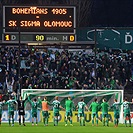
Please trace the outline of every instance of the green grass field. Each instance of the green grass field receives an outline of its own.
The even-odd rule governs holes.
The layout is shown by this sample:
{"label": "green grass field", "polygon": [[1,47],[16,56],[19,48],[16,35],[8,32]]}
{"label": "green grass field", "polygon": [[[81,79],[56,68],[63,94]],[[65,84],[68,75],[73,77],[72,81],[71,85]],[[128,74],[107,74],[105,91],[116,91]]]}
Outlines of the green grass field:
{"label": "green grass field", "polygon": [[5,123],[1,125],[0,129],[0,133],[133,133],[133,127],[125,127],[125,125],[124,124],[120,124],[119,127],[115,128],[113,124],[109,124],[111,125],[108,127],[104,127],[101,125],[97,126],[99,127],[93,126],[92,128],[91,124],[86,124],[86,126],[79,126],[79,123],[73,123],[73,127],[68,124],[67,128],[66,126],[65,128],[64,123],[59,123],[59,125],[57,126],[53,126],[53,123],[50,123],[49,126],[43,126],[43,124],[41,123],[38,124],[38,126],[33,126],[29,123],[26,123],[26,127],[22,126],[19,126],[16,122],[14,127],[9,127],[7,123],[6,125]]}

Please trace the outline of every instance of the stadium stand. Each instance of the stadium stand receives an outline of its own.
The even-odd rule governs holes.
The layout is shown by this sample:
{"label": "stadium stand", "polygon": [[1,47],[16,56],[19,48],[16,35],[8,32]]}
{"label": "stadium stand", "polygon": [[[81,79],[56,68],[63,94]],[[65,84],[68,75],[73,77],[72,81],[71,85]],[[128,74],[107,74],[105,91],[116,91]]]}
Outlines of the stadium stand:
{"label": "stadium stand", "polygon": [[[126,54],[123,54],[118,51],[113,51],[97,50],[96,63],[95,62],[94,52],[92,49],[88,52],[85,50],[81,50],[73,52],[74,51],[65,50],[61,49],[61,50],[55,49],[57,50],[48,49],[46,52],[46,49],[28,48],[22,48],[20,55],[21,60],[20,65],[20,82],[21,88],[28,89],[81,89],[87,89],[91,90],[96,89],[101,89],[106,90],[113,89],[119,89],[128,90],[128,92],[133,90],[132,85],[132,76],[133,78],[132,71],[133,66],[132,63],[133,59],[133,55],[132,51],[127,51]],[[13,89],[10,93],[17,92],[19,85],[19,61],[18,63],[19,57],[18,47],[6,47],[2,46],[0,49],[0,89],[1,93],[7,94],[9,89],[7,87],[7,83],[11,85],[12,80],[14,81],[13,85]],[[96,66],[96,72],[95,69],[95,64]],[[7,78],[7,82],[6,81]]]}

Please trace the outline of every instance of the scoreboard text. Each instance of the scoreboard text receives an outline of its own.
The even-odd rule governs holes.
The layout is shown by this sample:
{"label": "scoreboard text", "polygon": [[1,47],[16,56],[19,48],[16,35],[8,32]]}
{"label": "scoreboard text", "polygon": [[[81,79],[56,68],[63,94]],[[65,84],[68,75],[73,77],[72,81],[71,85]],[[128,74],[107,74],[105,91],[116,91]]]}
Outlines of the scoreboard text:
{"label": "scoreboard text", "polygon": [[51,42],[55,43],[59,42],[68,43],[72,43],[76,41],[76,37],[75,34],[62,34],[64,35],[58,34],[21,34],[20,39],[18,34],[3,34],[2,39],[4,44],[5,43],[14,43],[19,42],[19,38],[21,42],[21,43],[25,43],[36,42],[46,42],[53,43]]}
{"label": "scoreboard text", "polygon": [[18,32],[18,28],[20,28],[20,32],[27,33],[44,33],[58,34],[67,33],[72,34],[70,33],[75,33],[76,23],[76,10],[74,6],[69,6],[71,7],[65,6],[3,6],[3,27],[5,27],[5,30],[4,28],[3,33],[13,33]]}

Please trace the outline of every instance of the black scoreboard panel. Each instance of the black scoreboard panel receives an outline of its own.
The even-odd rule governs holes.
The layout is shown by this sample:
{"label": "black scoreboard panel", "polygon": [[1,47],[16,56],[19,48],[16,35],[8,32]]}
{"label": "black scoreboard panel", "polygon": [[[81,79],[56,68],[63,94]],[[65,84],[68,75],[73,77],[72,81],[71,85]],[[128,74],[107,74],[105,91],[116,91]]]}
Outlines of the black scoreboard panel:
{"label": "black scoreboard panel", "polygon": [[61,42],[66,43],[64,42],[68,43],[72,43],[76,41],[76,35],[74,34],[21,34],[19,39],[19,34],[3,34],[2,37],[2,42],[5,43],[20,43],[18,42],[25,43],[34,42],[38,43],[36,42],[41,42],[46,43],[44,42],[51,43],[57,43]]}
{"label": "black scoreboard panel", "polygon": [[20,32],[27,33],[25,34],[33,32],[32,33],[32,34],[41,33],[61,34],[63,33],[70,34],[75,33],[76,23],[76,10],[74,6],[3,6],[3,27],[5,27],[5,29],[3,29],[3,33],[13,33],[18,32],[18,27],[20,28]]}

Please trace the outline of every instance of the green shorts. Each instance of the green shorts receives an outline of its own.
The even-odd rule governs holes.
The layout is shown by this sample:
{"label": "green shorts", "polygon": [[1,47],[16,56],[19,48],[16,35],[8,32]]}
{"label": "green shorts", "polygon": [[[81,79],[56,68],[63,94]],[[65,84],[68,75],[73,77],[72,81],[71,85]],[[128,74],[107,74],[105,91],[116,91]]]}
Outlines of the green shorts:
{"label": "green shorts", "polygon": [[49,115],[48,111],[42,111],[42,116],[45,117],[49,117]]}
{"label": "green shorts", "polygon": [[78,112],[78,117],[84,117],[84,112]]}
{"label": "green shorts", "polygon": [[103,113],[102,116],[102,118],[108,118],[108,113]]}
{"label": "green shorts", "polygon": [[68,117],[70,116],[71,118],[73,116],[72,111],[73,110],[70,110],[66,111],[66,112],[65,116]]}
{"label": "green shorts", "polygon": [[55,116],[59,116],[59,111],[54,111],[53,115]]}
{"label": "green shorts", "polygon": [[37,112],[32,112],[32,118],[36,117],[37,119]]}
{"label": "green shorts", "polygon": [[114,118],[118,119],[119,118],[120,118],[119,112],[114,112]]}
{"label": "green shorts", "polygon": [[98,118],[98,113],[94,112],[93,112],[91,116],[93,119],[94,117]]}
{"label": "green shorts", "polygon": [[124,117],[130,117],[130,112],[126,112],[128,113],[124,113]]}
{"label": "green shorts", "polygon": [[14,111],[9,111],[8,114],[10,116],[14,116]]}
{"label": "green shorts", "polygon": [[2,118],[2,114],[0,112],[0,118]]}

